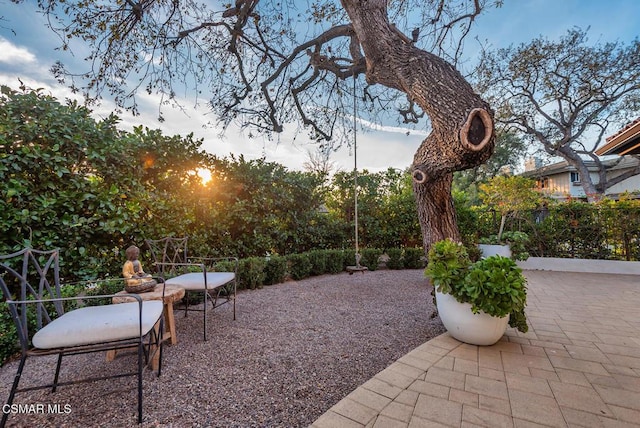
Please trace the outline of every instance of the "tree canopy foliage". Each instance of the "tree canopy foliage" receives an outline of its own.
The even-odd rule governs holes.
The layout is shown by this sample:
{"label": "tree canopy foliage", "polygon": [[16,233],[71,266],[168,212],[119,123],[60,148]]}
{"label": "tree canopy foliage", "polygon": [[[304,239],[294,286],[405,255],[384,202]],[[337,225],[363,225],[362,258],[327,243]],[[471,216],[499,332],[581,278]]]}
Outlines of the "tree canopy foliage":
{"label": "tree canopy foliage", "polygon": [[[239,0],[218,5],[194,2],[128,1],[114,3],[98,0],[39,0],[39,5],[49,16],[52,29],[59,35],[64,50],[73,49],[80,42],[90,51],[86,59],[90,68],[80,72],[58,61],[53,69],[56,75],[89,98],[110,94],[119,106],[138,111],[136,93],[141,90],[162,95],[163,101],[174,102],[183,93],[193,94],[197,102],[209,105],[219,120],[225,125],[235,122],[263,133],[280,132],[285,124],[296,122],[306,126],[317,139],[340,139],[351,126],[350,116],[354,86],[351,80],[365,74],[367,58],[361,47],[359,38],[345,7],[351,1],[318,0],[303,2],[272,0]],[[493,0],[403,0],[390,2],[382,8],[402,38],[454,63],[461,52],[464,38],[475,18],[486,8],[502,2]],[[376,119],[390,111],[401,114],[405,122],[416,122],[423,115],[412,99],[398,99],[398,91],[389,91],[369,74],[366,83],[359,80],[357,90],[362,106],[361,115]]]}
{"label": "tree canopy foliage", "polygon": [[39,0],[38,4],[44,10],[67,50],[78,39],[87,45],[89,70],[83,73],[67,70],[62,63],[55,64],[52,71],[62,80],[71,79],[71,86],[91,98],[106,92],[112,95],[118,104],[137,111],[136,95],[140,89],[163,95],[163,102],[176,101],[177,85],[207,103],[224,127],[234,122],[268,136],[273,132],[282,132],[286,124],[295,123],[302,126],[327,147],[350,140],[353,120],[351,108],[359,98],[360,116],[378,122],[386,112],[398,111],[404,123],[415,124],[426,112],[433,132],[418,147],[412,166],[418,211],[425,247],[442,238],[459,238],[450,191],[453,172],[477,166],[489,158],[493,150],[495,138],[493,112],[454,66],[472,22],[489,7],[501,5],[502,0],[400,0],[390,2],[386,0],[316,0],[304,3],[276,0],[237,0],[233,3],[215,4],[146,0],[111,3],[101,0]]}
{"label": "tree canopy foliage", "polygon": [[[323,248],[334,249],[353,248],[353,174],[338,173],[330,181],[324,173],[290,171],[281,165],[260,159],[246,160],[243,156],[220,158],[206,154],[201,148],[201,141],[188,136],[167,136],[156,130],[139,127],[128,133],[117,128],[119,119],[114,115],[102,120],[93,120],[88,109],[70,101],[63,104],[51,96],[25,88],[18,91],[3,86],[0,95],[0,213],[0,226],[5,232],[0,240],[0,254],[10,253],[25,246],[62,249],[66,273],[76,278],[119,275],[126,247],[134,243],[144,249],[144,239],[188,235],[194,254],[210,255],[263,256],[267,253],[285,255]],[[361,173],[361,218],[362,246],[375,247],[418,245],[420,238],[409,174],[392,170],[380,173]],[[211,179],[205,183],[196,172],[200,167],[211,171]]]}
{"label": "tree canopy foliage", "polygon": [[[540,145],[549,155],[561,157],[578,170],[585,193],[592,198],[602,194],[609,187],[640,172],[640,168],[609,180],[601,160],[594,152],[608,132],[612,133],[618,130],[608,125],[621,126],[637,116],[640,109],[640,40],[636,39],[627,45],[617,41],[590,43],[586,31],[577,28],[570,30],[557,41],[551,41],[544,37],[537,38],[527,43],[493,51],[485,51],[480,60],[477,74],[478,86],[496,108],[498,120],[510,131],[516,132],[526,140]],[[584,159],[592,160],[598,166],[599,182],[594,183],[586,166]]]}

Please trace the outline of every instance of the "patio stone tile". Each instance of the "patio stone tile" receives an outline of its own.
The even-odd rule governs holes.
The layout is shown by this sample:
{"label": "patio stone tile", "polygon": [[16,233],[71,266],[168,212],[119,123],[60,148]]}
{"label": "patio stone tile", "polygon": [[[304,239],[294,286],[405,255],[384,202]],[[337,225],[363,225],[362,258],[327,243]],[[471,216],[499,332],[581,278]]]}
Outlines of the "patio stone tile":
{"label": "patio stone tile", "polygon": [[564,346],[563,344],[552,341],[542,340],[531,340],[531,345],[534,346],[538,346],[546,348],[552,348],[564,350]]}
{"label": "patio stone tile", "polygon": [[609,405],[609,407],[613,412],[618,419],[622,421],[631,422],[631,423],[640,424],[640,411],[617,406],[613,405]]}
{"label": "patio stone tile", "polygon": [[526,375],[530,375],[529,368],[531,367],[546,370],[553,370],[551,363],[547,357],[543,357],[520,354],[502,353],[502,359],[505,372],[513,372]]}
{"label": "patio stone tile", "polygon": [[542,323],[536,323],[535,327],[535,331],[538,332],[542,332],[546,331],[553,332],[563,332],[563,330],[558,324],[554,323],[544,323],[540,322]]}
{"label": "patio stone tile", "polygon": [[[548,335],[544,335],[538,334],[538,337],[539,341],[545,342],[549,342],[557,344],[563,344],[565,345],[570,344],[568,345],[573,344],[572,340],[567,337],[563,334],[560,338],[560,336]],[[535,341],[531,341],[533,342],[531,343],[535,345]]]}
{"label": "patio stone tile", "polygon": [[450,351],[460,346],[462,343],[452,337],[447,333],[445,333],[431,340],[429,343],[434,346]]}
{"label": "patio stone tile", "polygon": [[390,418],[384,415],[379,415],[377,419],[371,428],[407,428],[409,424],[395,419]]}
{"label": "patio stone tile", "polygon": [[483,367],[479,367],[478,374],[481,377],[488,378],[500,381],[505,381],[505,376],[504,371],[500,370],[496,370],[488,368]]}
{"label": "patio stone tile", "polygon": [[459,403],[467,405],[471,405],[478,408],[479,398],[478,394],[456,389],[451,389],[448,399]]}
{"label": "patio stone tile", "polygon": [[425,359],[415,356],[415,354],[412,355],[408,354],[399,359],[398,362],[417,368],[421,370],[425,371],[431,367],[435,363]]}
{"label": "patio stone tile", "polygon": [[614,365],[620,365],[630,367],[636,369],[640,369],[640,358],[619,355],[609,354],[609,358]]}
{"label": "patio stone tile", "polygon": [[540,356],[545,357],[546,355],[545,349],[541,347],[528,345],[522,345],[522,349],[524,354],[527,355]]}
{"label": "patio stone tile", "polygon": [[448,355],[457,359],[462,359],[471,361],[476,362],[478,361],[478,346],[466,344],[461,344],[460,346],[448,353]]}
{"label": "patio stone tile", "polygon": [[484,395],[479,395],[479,408],[506,415],[511,416],[511,406],[509,400],[501,399]]}
{"label": "patio stone tile", "polygon": [[636,377],[631,377],[624,375],[613,374],[613,376],[616,380],[619,388],[628,390],[636,392],[640,392],[640,378]]}
{"label": "patio stone tile", "polygon": [[530,368],[529,370],[531,374],[532,378],[533,377],[549,380],[554,380],[558,381],[560,379],[559,378],[555,371],[551,371],[538,369],[534,368]]}
{"label": "patio stone tile", "polygon": [[464,404],[463,409],[462,419],[467,422],[481,426],[487,427],[506,428],[510,428],[514,426],[511,417],[503,414],[497,413],[487,410],[481,409]]}
{"label": "patio stone tile", "polygon": [[409,390],[408,389],[403,391],[396,397],[394,401],[412,406],[415,406],[419,393],[415,391]]}
{"label": "patio stone tile", "polygon": [[477,359],[474,361],[459,358],[455,358],[454,365],[454,371],[469,374],[476,375],[477,377],[479,368],[478,366]]}
{"label": "patio stone tile", "polygon": [[584,341],[580,340],[572,339],[572,344],[576,346],[583,347],[593,348],[597,349],[594,343],[590,341]]}
{"label": "patio stone tile", "polygon": [[529,376],[525,376],[513,373],[505,373],[508,390],[513,389],[553,397],[553,394],[546,380]]}
{"label": "patio stone tile", "polygon": [[639,424],[624,422],[616,419],[612,419],[604,417],[599,417],[601,424],[602,427],[607,428],[637,428]]}
{"label": "patio stone tile", "polygon": [[428,370],[424,381],[459,389],[464,389],[465,381],[465,373],[462,373],[449,370],[442,369],[438,367],[433,367]]}
{"label": "patio stone tile", "polygon": [[450,356],[446,356],[442,358],[432,366],[435,367],[448,370],[453,370],[455,359]]}
{"label": "patio stone tile", "polygon": [[446,425],[433,421],[421,418],[414,415],[411,420],[409,424],[409,428],[446,428],[452,426],[457,426],[455,425]]}
{"label": "patio stone tile", "polygon": [[374,377],[362,385],[363,388],[367,389],[389,398],[393,399],[401,393],[403,389],[383,381]]}
{"label": "patio stone tile", "polygon": [[431,395],[440,398],[448,398],[450,391],[449,387],[437,384],[419,380],[416,380],[408,389],[417,393]]}
{"label": "patio stone tile", "polygon": [[640,341],[632,335],[625,335],[606,333],[593,333],[600,339],[598,342],[609,345],[626,346],[633,348],[640,348]]}
{"label": "patio stone tile", "polygon": [[462,419],[462,404],[427,395],[421,394],[418,399],[414,412],[414,415],[424,419],[430,420],[452,426],[459,426]]}
{"label": "patio stone tile", "polygon": [[478,354],[478,363],[480,367],[488,368],[496,370],[503,371],[502,359],[501,354],[499,350],[494,350],[493,347],[480,347]]}
{"label": "patio stone tile", "polygon": [[466,379],[464,387],[465,391],[477,393],[482,395],[486,395],[502,399],[508,399],[506,383],[492,379],[479,377],[471,375],[466,375]]}
{"label": "patio stone tile", "polygon": [[625,376],[634,377],[638,377],[638,373],[633,369],[629,367],[621,366],[616,365],[604,364],[604,368],[606,369],[608,373],[612,374],[617,374]]}
{"label": "patio stone tile", "polygon": [[[439,355],[435,353],[430,352],[426,349],[421,348],[417,348],[408,353],[406,356],[417,359],[425,361],[431,363],[435,363],[441,359],[444,355]],[[436,349],[442,349],[440,348],[433,348]]]}
{"label": "patio stone tile", "polygon": [[387,383],[398,387],[402,389],[406,389],[415,380],[417,376],[408,376],[392,369],[387,368],[375,375],[375,379],[376,378]]}
{"label": "patio stone tile", "polygon": [[607,354],[623,355],[624,356],[637,357],[640,353],[640,347],[619,345],[607,344],[603,344],[599,343],[595,345],[603,352]]}
{"label": "patio stone tile", "polygon": [[562,346],[561,344],[562,348],[554,348],[548,347],[544,348],[546,353],[548,357],[554,356],[556,357],[560,357],[571,358],[571,356],[563,345]]}
{"label": "patio stone tile", "polygon": [[568,332],[583,333],[592,334],[593,332],[582,323],[578,323],[569,321],[558,320],[556,323],[565,333]]}
{"label": "patio stone tile", "polygon": [[564,417],[566,422],[571,426],[578,426],[591,428],[592,427],[601,427],[603,426],[598,415],[570,408],[560,407],[561,411]]}
{"label": "patio stone tile", "polygon": [[314,422],[311,426],[313,428],[363,428],[363,425],[341,415],[329,410]]}
{"label": "patio stone tile", "polygon": [[553,367],[585,372],[589,373],[606,375],[608,373],[600,363],[580,360],[569,358],[550,356],[549,359]]}
{"label": "patio stone tile", "polygon": [[600,385],[595,385],[593,386],[605,403],[640,411],[640,393],[618,388],[613,388]]}
{"label": "patio stone tile", "polygon": [[[494,351],[499,351],[503,353],[512,353],[521,354],[523,353],[521,345],[517,343],[500,341],[488,348]],[[480,349],[484,349],[482,346]]]}
{"label": "patio stone tile", "polygon": [[509,342],[518,344],[523,345],[529,345],[531,339],[537,339],[536,333],[528,332],[526,337],[522,336],[509,336]]}
{"label": "patio stone tile", "polygon": [[414,367],[413,366],[396,361],[396,362],[390,365],[387,369],[393,371],[409,378],[416,379],[425,373],[425,370]]}
{"label": "patio stone tile", "polygon": [[564,383],[586,386],[590,386],[590,383],[584,372],[572,370],[556,368],[556,373],[558,376],[560,381]]}
{"label": "patio stone tile", "polygon": [[564,331],[565,335],[570,339],[573,341],[580,340],[578,341],[600,342],[600,338],[598,336],[591,332],[580,332],[568,331]]}
{"label": "patio stone tile", "polygon": [[606,364],[610,364],[611,362],[607,356],[599,349],[595,348],[586,347],[571,345],[566,345],[565,347],[567,351],[572,358],[577,359],[588,361],[592,361],[601,363]]}
{"label": "patio stone tile", "polygon": [[585,373],[585,377],[589,380],[590,384],[597,385],[607,386],[615,388],[622,388],[620,384],[616,378],[612,376],[608,376],[596,375],[588,373]]}
{"label": "patio stone tile", "polygon": [[514,426],[516,428],[547,428],[547,426],[543,425],[533,422],[521,419],[515,418],[513,418]]}
{"label": "patio stone tile", "polygon": [[513,417],[522,419],[533,422],[555,427],[565,427],[566,425],[559,407],[553,398],[516,390],[509,390],[509,398]]}
{"label": "patio stone tile", "polygon": [[550,381],[549,384],[559,406],[571,408],[603,416],[613,416],[613,412],[608,407],[595,390],[590,386],[583,386],[570,384],[559,382]]}
{"label": "patio stone tile", "polygon": [[361,424],[366,425],[373,420],[378,415],[378,411],[363,405],[347,397],[343,399],[331,408],[331,411],[336,413]]}
{"label": "patio stone tile", "polygon": [[363,388],[358,388],[348,395],[348,399],[349,398],[357,402],[375,410],[379,411],[393,401],[389,398],[367,389]]}
{"label": "patio stone tile", "polygon": [[384,408],[380,414],[403,422],[409,423],[415,407],[400,403],[392,402]]}

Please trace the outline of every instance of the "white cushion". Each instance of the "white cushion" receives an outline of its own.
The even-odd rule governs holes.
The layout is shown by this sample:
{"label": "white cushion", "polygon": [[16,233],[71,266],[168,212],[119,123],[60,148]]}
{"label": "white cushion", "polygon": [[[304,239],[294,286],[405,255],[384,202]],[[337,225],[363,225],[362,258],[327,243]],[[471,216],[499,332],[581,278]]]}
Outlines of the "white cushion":
{"label": "white cushion", "polygon": [[[36,348],[48,349],[97,343],[134,338],[140,335],[140,314],[138,302],[85,307],[73,310],[54,320],[41,329],[33,336],[32,343]],[[163,303],[159,301],[143,301],[142,306],[142,335],[146,335],[160,318],[163,310]]]}
{"label": "white cushion", "polygon": [[[166,285],[172,285],[177,286],[189,291],[195,291],[199,290],[202,291],[205,289],[204,280],[204,274],[200,272],[196,273],[188,273],[166,280]],[[224,285],[235,279],[235,275],[233,272],[206,272],[207,285],[207,289],[214,289]]]}

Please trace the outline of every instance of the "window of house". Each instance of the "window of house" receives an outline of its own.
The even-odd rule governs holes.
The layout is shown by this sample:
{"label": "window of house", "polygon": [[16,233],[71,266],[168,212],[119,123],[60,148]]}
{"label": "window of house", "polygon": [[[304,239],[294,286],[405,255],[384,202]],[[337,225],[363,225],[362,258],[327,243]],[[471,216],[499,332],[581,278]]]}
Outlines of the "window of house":
{"label": "window of house", "polygon": [[538,181],[538,186],[540,189],[544,189],[549,187],[549,179],[547,178],[540,178],[536,181]]}
{"label": "window of house", "polygon": [[570,182],[573,183],[579,183],[580,181],[580,176],[578,172],[571,172],[570,175]]}

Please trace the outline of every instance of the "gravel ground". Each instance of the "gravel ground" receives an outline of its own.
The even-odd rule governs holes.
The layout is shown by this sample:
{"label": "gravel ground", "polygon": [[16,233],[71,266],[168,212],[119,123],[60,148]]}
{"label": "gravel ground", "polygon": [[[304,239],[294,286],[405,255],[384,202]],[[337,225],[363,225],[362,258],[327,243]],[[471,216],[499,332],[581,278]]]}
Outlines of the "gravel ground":
{"label": "gravel ground", "polygon": [[[196,427],[306,427],[346,395],[412,349],[445,331],[438,317],[432,318],[430,287],[421,270],[381,270],[351,275],[345,273],[310,278],[239,293],[237,300],[237,321],[232,320],[231,305],[224,305],[210,313],[209,340],[202,342],[202,316],[195,312],[185,318],[182,311],[176,311],[178,344],[165,347],[161,378],[146,370],[144,377],[144,427],[159,426]],[[10,417],[8,426],[36,426],[77,427],[96,426],[123,427],[136,425],[136,377],[121,378],[62,387],[54,394],[44,390],[19,393],[14,404],[47,404],[69,405],[70,414],[17,414]],[[65,380],[97,373],[110,373],[135,367],[135,355],[125,352],[109,363],[96,354],[69,357],[63,363],[60,379]],[[55,357],[41,357],[28,360],[20,386],[32,385],[37,378],[53,379]],[[5,402],[17,365],[16,360],[0,368],[0,398]]]}

